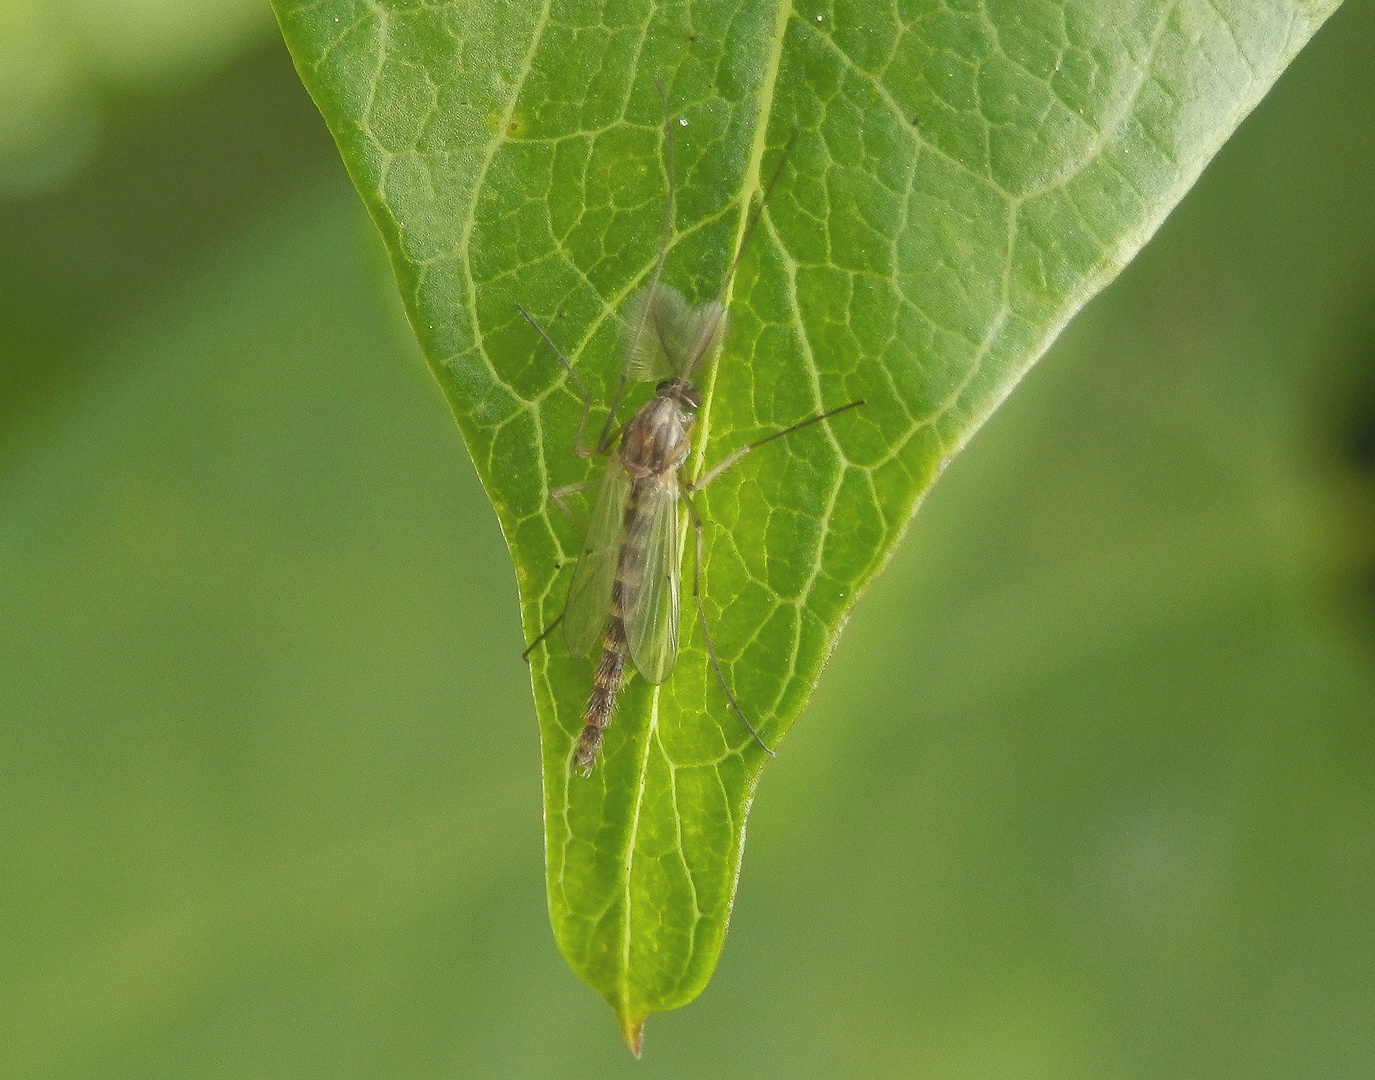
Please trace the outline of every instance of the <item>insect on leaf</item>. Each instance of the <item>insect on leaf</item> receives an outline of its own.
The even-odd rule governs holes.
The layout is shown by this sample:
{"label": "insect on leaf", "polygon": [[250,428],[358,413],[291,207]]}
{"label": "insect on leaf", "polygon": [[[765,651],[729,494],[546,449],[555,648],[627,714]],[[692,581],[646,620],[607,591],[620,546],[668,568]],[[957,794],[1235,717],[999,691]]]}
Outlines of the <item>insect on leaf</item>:
{"label": "insect on leaf", "polygon": [[[273,0],[289,48],[387,245],[411,322],[450,404],[510,544],[530,639],[559,616],[582,537],[549,503],[549,489],[586,480],[600,467],[570,453],[582,408],[573,383],[514,307],[522,302],[561,345],[599,408],[613,398],[624,364],[619,333],[630,299],[654,279],[666,206],[663,98],[678,124],[672,162],[678,190],[662,278],[698,306],[715,297],[740,246],[749,209],[791,139],[789,159],[726,298],[731,327],[719,353],[692,374],[703,397],[689,479],[740,446],[824,409],[862,398],[867,406],[759,448],[699,495],[706,542],[703,601],[729,685],[768,743],[776,747],[802,708],[850,608],[899,538],[924,491],[1072,317],[1132,257],[1335,4],[1335,0],[990,0],[977,4],[862,0],[735,4],[608,4],[594,0]],[[591,778],[570,777],[568,761],[592,674],[593,604],[575,598],[569,651],[553,635],[530,658],[543,758],[549,912],[568,963],[607,999],[636,1051],[648,1013],[681,1006],[702,991],[722,947],[741,855],[745,819],[765,757],[725,705],[694,620],[683,624],[676,668],[659,686],[631,677]],[[601,564],[585,570],[591,597],[608,589]],[[675,326],[665,355],[693,335]]]}

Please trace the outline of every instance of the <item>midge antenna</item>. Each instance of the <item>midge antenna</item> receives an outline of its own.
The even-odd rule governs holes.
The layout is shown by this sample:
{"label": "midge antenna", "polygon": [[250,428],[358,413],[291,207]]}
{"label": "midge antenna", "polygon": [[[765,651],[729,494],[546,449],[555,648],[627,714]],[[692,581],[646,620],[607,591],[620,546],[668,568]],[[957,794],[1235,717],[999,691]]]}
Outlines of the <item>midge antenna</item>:
{"label": "midge antenna", "polygon": [[[715,300],[691,307],[677,290],[660,283],[673,226],[675,195],[673,130],[662,85],[665,119],[666,210],[659,252],[648,284],[629,300],[636,313],[630,323],[619,382],[596,447],[582,446],[592,399],[571,364],[524,307],[516,307],[562,363],[584,404],[573,451],[580,456],[610,456],[563,612],[524,651],[525,658],[561,623],[569,654],[585,658],[600,646],[592,690],[583,712],[583,728],[570,753],[570,769],[587,777],[594,767],[624,676],[627,655],[646,682],[657,685],[669,678],[678,657],[680,601],[679,503],[685,508],[694,532],[693,598],[703,633],[706,654],[726,701],[755,743],[770,757],[773,753],[735,700],[712,641],[702,595],[703,520],[690,498],[756,448],[864,404],[861,399],[810,417],[733,451],[694,482],[680,483],[679,472],[688,458],[701,397],[689,379],[694,368],[722,339],[726,315],[724,300],[769,196],[778,181],[797,135],[791,136],[742,233],[738,249]],[[629,378],[655,378],[664,373],[654,395],[621,429],[614,418]],[[551,490],[550,500],[572,518],[564,499],[587,483]]]}
{"label": "midge antenna", "polygon": [[[676,190],[674,133],[671,121],[667,91],[662,81],[656,77],[655,82],[660,98],[664,119],[664,168],[666,176],[666,202],[659,247],[654,268],[646,289],[652,293],[658,286],[667,257],[673,230]],[[618,382],[598,444],[602,448],[610,445],[614,417],[625,391],[629,377],[628,364],[623,363]],[[626,343],[626,356],[632,355],[640,342],[649,318],[649,305],[645,304]]]}
{"label": "midge antenna", "polygon": [[[725,300],[752,236],[761,219],[767,200],[779,181],[798,136],[795,128],[784,145],[778,162],[763,189],[758,203],[751,211],[740,240],[736,255],[728,269],[714,303],[719,307],[719,314],[710,334],[705,335],[708,342],[715,337],[716,326],[725,320]],[[709,346],[705,346],[691,357],[684,368],[681,377],[688,378],[696,365],[709,350]],[[670,180],[670,199],[672,189]]]}

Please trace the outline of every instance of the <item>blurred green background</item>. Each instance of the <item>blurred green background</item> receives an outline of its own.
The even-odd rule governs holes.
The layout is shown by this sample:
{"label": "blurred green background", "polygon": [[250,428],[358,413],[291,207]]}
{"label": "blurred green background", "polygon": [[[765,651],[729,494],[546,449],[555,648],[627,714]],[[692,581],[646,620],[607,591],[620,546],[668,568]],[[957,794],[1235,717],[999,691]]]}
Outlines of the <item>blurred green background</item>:
{"label": "blurred green background", "polygon": [[1080,318],[935,488],[891,565],[858,608],[817,694],[763,778],[730,935],[715,981],[689,1009],[651,1019],[642,1063],[628,1057],[606,1005],[562,964],[545,917],[537,741],[509,558],[450,418],[406,330],[378,241],[257,0],[0,0],[0,1078],[558,1077],[1359,1078],[1375,1076],[1375,79],[1375,4],[1349,3],[1318,36],[1136,263]]}

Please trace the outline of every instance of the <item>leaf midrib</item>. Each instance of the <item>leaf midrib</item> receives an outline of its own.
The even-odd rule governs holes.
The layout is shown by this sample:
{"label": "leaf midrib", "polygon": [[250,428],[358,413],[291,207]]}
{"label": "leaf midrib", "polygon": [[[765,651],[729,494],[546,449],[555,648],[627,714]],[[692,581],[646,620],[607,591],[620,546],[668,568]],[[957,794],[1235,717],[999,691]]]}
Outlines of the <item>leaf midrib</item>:
{"label": "leaf midrib", "polygon": [[[752,195],[759,187],[763,160],[788,21],[792,14],[791,3],[778,3],[769,56],[756,98],[758,107],[753,140],[741,187],[739,218],[731,259],[732,266],[746,237]],[[623,1018],[629,1011],[632,936],[633,876],[637,840],[648,773],[648,759],[657,740],[661,686],[654,686],[650,694],[649,720],[638,776],[638,787],[624,855],[621,971],[619,979],[619,994]],[[702,473],[710,432],[718,363],[713,363],[708,370],[708,381],[702,393],[695,458],[694,477]],[[679,547],[680,559],[686,555],[688,524],[685,516],[680,526]],[[584,344],[610,314],[615,304],[609,302],[584,339]],[[729,308],[734,286],[734,278],[727,282],[722,301]],[[682,824],[675,793],[673,804],[674,822],[680,837]],[[564,784],[564,818],[570,810],[569,788]],[[637,287],[643,275],[625,287],[621,300]],[[672,775],[676,768],[665,752],[665,763]],[[518,86],[510,111],[504,119],[508,123],[520,90]],[[684,866],[691,884],[691,868]],[[484,176],[495,149],[484,166]],[[533,48],[537,47],[542,21]],[[675,230],[674,241],[681,239]]]}

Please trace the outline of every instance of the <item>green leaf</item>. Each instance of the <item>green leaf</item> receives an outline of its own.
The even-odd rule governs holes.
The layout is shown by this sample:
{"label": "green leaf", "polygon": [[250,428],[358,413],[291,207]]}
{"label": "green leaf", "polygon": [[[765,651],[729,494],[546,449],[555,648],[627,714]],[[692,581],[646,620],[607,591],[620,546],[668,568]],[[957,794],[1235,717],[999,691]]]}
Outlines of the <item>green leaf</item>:
{"label": "green leaf", "polygon": [[[666,194],[663,87],[672,113],[677,201],[664,279],[698,304],[715,296],[739,247],[749,206],[792,136],[796,141],[729,293],[731,324],[720,360],[697,379],[703,398],[692,476],[745,442],[857,397],[867,406],[762,448],[702,493],[705,609],[728,683],[768,744],[777,746],[803,705],[856,595],[884,563],[927,487],[1077,310],[1124,266],[1336,3],[1331,0],[967,0],[804,4],[362,0],[274,0],[287,43],[388,246],[413,326],[449,401],[511,547],[529,636],[558,617],[581,536],[548,502],[551,488],[594,478],[604,465],[571,454],[580,403],[558,363],[514,308],[522,302],[571,358],[604,414],[618,372],[617,313],[654,270]],[[556,937],[571,966],[609,1001],[637,1053],[645,1016],[689,1002],[707,982],[722,945],[741,857],[745,818],[765,757],[728,709],[686,602],[678,667],[660,688],[631,676],[592,778],[570,778],[568,764],[596,661],[571,659],[555,634],[531,658],[542,735],[549,902]]]}

